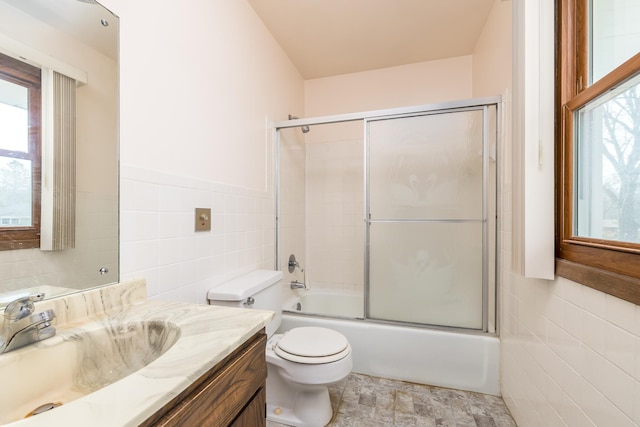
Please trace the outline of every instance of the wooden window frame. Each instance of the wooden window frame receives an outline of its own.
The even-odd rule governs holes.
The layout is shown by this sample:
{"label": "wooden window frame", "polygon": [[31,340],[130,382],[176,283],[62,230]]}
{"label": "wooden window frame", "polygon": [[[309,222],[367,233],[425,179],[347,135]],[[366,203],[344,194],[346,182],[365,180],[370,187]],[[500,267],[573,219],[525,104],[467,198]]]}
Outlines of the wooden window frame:
{"label": "wooden window frame", "polygon": [[30,160],[32,164],[32,226],[23,227],[0,227],[0,250],[9,250],[35,248],[40,247],[41,175],[41,69],[5,55],[0,54],[0,78],[27,88],[29,101],[29,153],[16,152],[0,149],[0,155],[13,158]]}
{"label": "wooden window frame", "polygon": [[556,274],[636,304],[640,304],[640,245],[636,244],[573,236],[573,148],[574,112],[617,85],[640,71],[640,52],[593,84],[588,86],[588,39],[587,0],[557,0],[556,39],[556,175]]}

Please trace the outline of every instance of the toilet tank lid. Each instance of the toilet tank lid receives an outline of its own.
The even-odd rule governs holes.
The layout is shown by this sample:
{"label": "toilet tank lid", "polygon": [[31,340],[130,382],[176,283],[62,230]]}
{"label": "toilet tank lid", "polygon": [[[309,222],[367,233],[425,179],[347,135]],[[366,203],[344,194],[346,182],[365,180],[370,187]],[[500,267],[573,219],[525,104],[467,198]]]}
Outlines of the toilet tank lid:
{"label": "toilet tank lid", "polygon": [[223,283],[209,290],[207,295],[208,300],[229,301],[240,301],[255,294],[282,279],[283,275],[282,271],[264,270],[256,270],[247,274],[238,277]]}

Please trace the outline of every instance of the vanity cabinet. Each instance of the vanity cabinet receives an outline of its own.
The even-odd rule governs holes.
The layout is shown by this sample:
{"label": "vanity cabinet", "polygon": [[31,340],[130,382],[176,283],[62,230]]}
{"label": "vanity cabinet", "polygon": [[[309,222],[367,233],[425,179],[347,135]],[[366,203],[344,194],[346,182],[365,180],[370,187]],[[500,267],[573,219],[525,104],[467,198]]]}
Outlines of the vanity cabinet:
{"label": "vanity cabinet", "polygon": [[197,426],[210,427],[255,427],[266,426],[266,383],[267,369],[265,355],[266,335],[263,329],[215,366],[141,425],[147,427]]}

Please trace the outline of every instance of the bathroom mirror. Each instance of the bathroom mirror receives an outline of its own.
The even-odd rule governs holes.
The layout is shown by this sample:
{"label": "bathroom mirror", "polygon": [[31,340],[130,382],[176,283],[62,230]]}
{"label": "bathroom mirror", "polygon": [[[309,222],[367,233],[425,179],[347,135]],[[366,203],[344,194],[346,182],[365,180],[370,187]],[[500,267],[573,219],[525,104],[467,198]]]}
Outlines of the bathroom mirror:
{"label": "bathroom mirror", "polygon": [[[74,79],[75,95],[75,141],[75,179],[74,206],[75,219],[69,229],[73,230],[74,242],[66,249],[44,250],[43,244],[40,248],[0,250],[0,308],[12,300],[27,293],[44,292],[48,298],[117,282],[119,278],[118,252],[119,248],[118,169],[118,45],[119,19],[95,0],[0,0],[0,53],[42,69],[48,69]],[[9,223],[15,203],[4,201],[4,206],[0,205],[0,222]],[[47,119],[42,119],[43,136],[51,127]],[[43,171],[43,182],[49,176]],[[44,136],[41,144],[46,144]]]}

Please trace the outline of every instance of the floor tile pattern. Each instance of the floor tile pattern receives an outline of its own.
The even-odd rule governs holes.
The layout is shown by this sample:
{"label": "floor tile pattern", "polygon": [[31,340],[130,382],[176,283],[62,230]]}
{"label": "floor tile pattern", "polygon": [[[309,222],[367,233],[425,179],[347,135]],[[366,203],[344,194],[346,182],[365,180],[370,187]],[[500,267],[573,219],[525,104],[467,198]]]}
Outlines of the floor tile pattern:
{"label": "floor tile pattern", "polygon": [[[485,427],[515,427],[516,425],[502,399],[498,397],[471,392],[435,387],[356,374],[350,374],[344,381],[330,387],[330,395],[334,412],[334,416],[328,427]],[[268,421],[266,427],[282,427],[281,424]]]}

